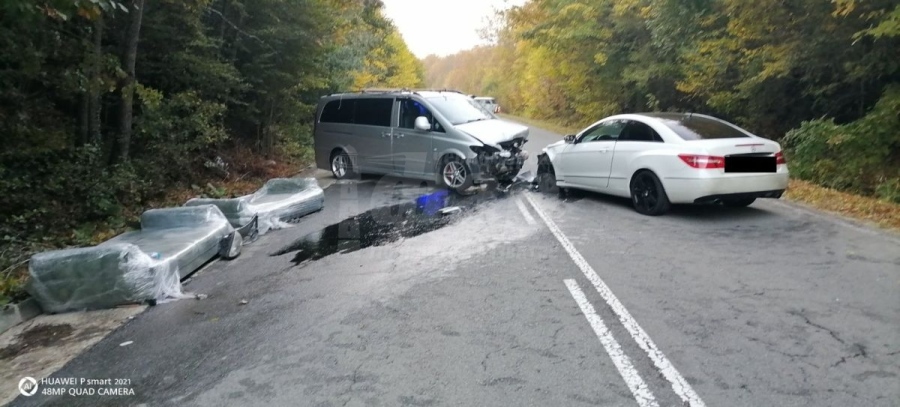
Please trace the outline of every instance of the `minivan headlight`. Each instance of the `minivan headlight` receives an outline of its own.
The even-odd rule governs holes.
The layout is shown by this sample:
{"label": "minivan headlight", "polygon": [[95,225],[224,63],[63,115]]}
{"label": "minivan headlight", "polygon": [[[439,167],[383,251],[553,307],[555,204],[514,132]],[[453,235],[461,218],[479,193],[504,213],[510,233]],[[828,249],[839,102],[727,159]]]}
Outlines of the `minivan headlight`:
{"label": "minivan headlight", "polygon": [[473,145],[469,147],[471,148],[470,149],[477,154],[485,153],[488,154],[493,154],[498,152],[502,150],[489,145]]}

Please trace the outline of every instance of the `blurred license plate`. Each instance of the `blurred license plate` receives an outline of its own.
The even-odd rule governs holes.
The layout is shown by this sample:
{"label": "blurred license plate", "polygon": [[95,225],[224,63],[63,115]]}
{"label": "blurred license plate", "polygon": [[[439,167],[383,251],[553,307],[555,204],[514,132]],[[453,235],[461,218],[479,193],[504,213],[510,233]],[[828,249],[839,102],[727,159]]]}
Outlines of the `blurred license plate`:
{"label": "blurred license plate", "polygon": [[773,173],[777,171],[776,158],[773,156],[769,157],[749,156],[725,156],[725,166],[724,171],[727,173]]}

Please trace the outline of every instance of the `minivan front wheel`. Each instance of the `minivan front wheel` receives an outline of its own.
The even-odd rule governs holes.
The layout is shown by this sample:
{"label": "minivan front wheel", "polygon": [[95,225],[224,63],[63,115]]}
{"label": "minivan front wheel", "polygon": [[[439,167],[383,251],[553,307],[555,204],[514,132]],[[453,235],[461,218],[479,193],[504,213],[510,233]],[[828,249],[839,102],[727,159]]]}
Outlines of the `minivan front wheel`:
{"label": "minivan front wheel", "polygon": [[351,177],[353,169],[349,155],[344,151],[342,150],[332,155],[331,164],[332,173],[336,179],[345,179]]}
{"label": "minivan front wheel", "polygon": [[459,157],[453,156],[447,156],[442,162],[439,176],[442,183],[447,188],[459,191],[464,191],[473,185],[473,177],[467,166]]}

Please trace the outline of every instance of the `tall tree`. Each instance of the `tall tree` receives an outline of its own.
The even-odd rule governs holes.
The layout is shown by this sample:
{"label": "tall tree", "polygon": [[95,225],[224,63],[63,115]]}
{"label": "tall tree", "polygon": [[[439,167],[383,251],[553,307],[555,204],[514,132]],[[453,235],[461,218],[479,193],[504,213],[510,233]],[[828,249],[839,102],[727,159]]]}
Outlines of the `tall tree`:
{"label": "tall tree", "polygon": [[128,160],[130,151],[133,128],[133,116],[135,85],[135,69],[141,24],[144,11],[144,0],[132,0],[129,9],[130,20],[125,35],[124,44],[121,58],[124,75],[120,85],[121,101],[117,143],[113,162],[123,162]]}

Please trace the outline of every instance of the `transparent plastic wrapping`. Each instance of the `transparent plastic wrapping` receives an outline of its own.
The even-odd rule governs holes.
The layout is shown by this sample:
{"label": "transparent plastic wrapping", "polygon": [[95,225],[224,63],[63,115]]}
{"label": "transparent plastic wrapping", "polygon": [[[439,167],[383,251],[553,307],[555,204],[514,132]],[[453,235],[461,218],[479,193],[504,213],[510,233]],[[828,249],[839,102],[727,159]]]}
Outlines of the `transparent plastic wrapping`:
{"label": "transparent plastic wrapping", "polygon": [[324,192],[314,178],[277,178],[270,180],[260,189],[253,194],[231,199],[219,199],[195,198],[188,201],[185,206],[206,205],[211,204],[217,206],[225,215],[234,227],[238,228],[250,222],[254,215],[258,215],[259,225],[259,234],[263,234],[272,229],[279,229],[289,225],[287,221],[296,219],[322,209],[324,205]]}
{"label": "transparent plastic wrapping", "polygon": [[218,254],[223,239],[235,230],[216,206],[206,206],[157,209],[145,212],[141,218],[142,230],[125,233],[94,247],[59,250],[35,254],[29,262],[30,279],[26,289],[40,304],[45,311],[53,313],[76,310],[106,308],[122,304],[154,300],[158,302],[185,297],[180,280],[182,275],[191,273]]}

